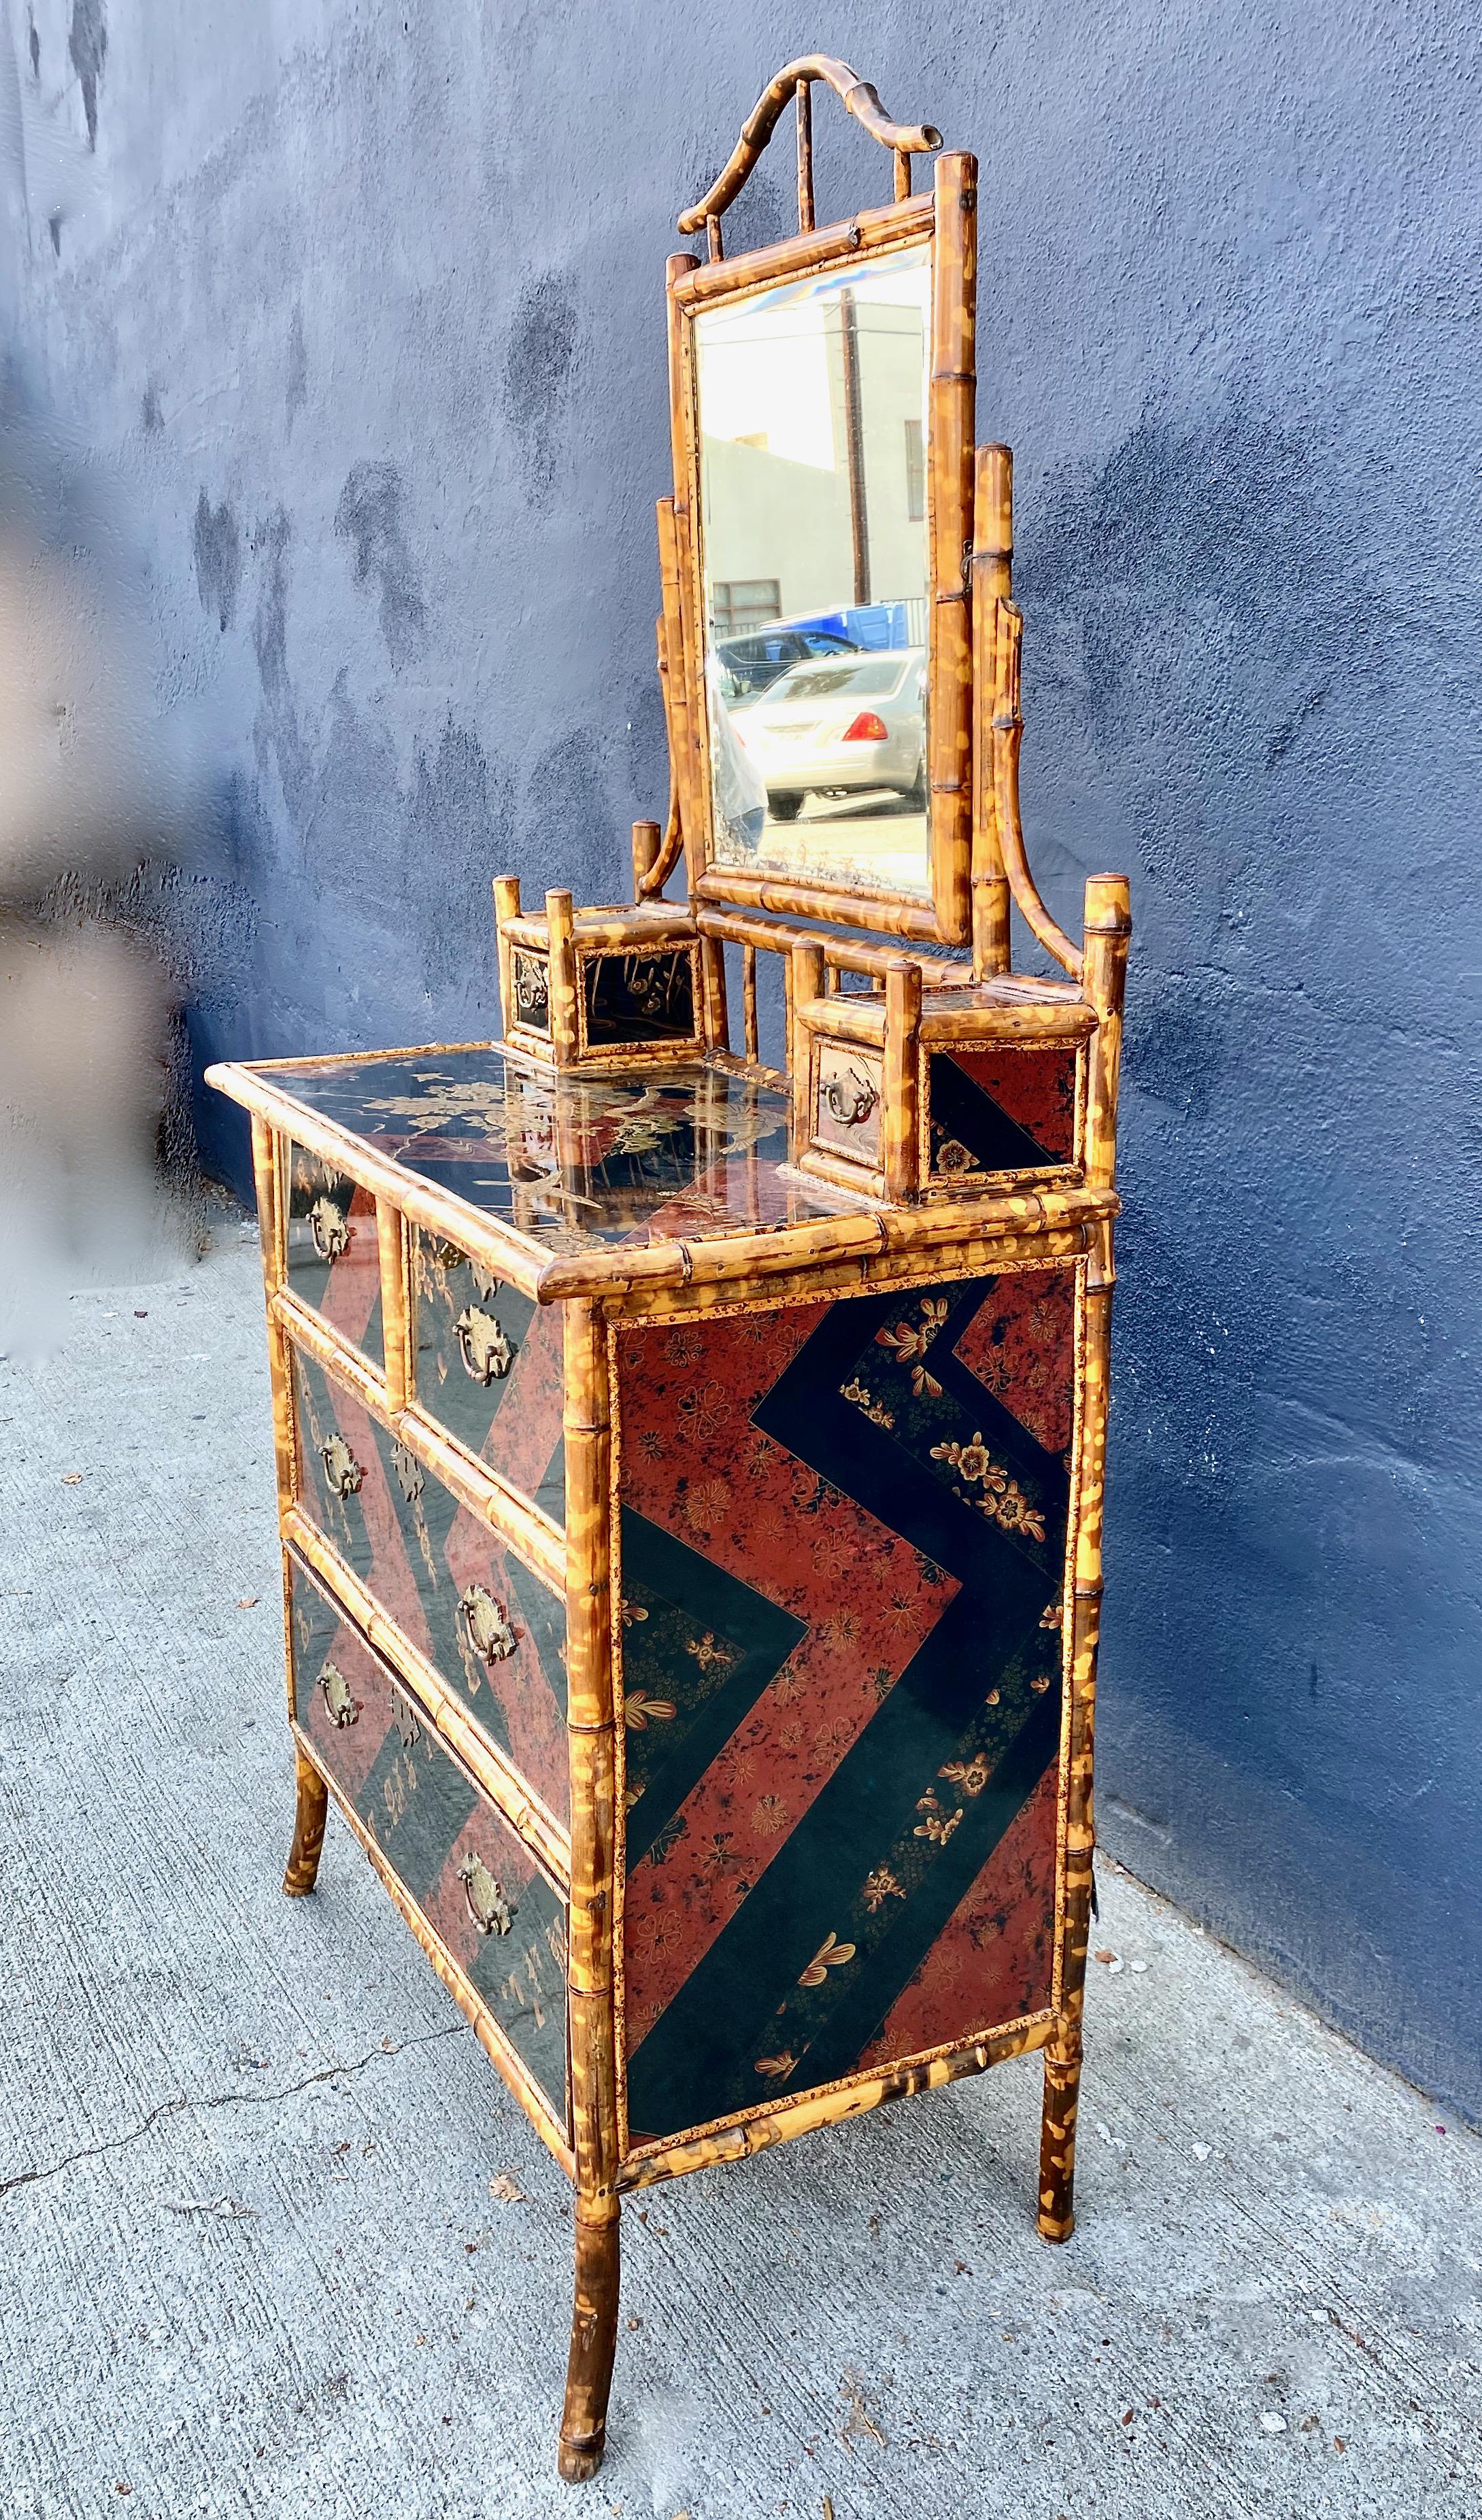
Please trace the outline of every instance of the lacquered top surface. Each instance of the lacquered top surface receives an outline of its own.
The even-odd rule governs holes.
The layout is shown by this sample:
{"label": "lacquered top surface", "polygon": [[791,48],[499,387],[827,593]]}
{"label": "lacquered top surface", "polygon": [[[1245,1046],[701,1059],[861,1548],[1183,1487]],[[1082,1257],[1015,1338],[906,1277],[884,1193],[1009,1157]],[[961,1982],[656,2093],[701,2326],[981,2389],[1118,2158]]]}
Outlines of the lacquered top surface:
{"label": "lacquered top surface", "polygon": [[482,1047],[266,1066],[247,1071],[409,1171],[505,1222],[547,1252],[574,1253],[631,1240],[697,1239],[766,1231],[858,1212],[852,1203],[784,1172],[789,1152],[787,1099],[773,1088],[697,1063],[599,1075],[539,1070]]}

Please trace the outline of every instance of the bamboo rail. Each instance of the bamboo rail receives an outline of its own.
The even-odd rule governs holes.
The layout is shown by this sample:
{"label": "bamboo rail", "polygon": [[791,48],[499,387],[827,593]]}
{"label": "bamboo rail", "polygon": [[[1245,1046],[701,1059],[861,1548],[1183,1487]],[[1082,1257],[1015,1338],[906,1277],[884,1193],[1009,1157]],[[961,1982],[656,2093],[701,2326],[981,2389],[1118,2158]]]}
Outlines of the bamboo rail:
{"label": "bamboo rail", "polygon": [[898,159],[941,147],[941,135],[932,125],[904,125],[887,118],[875,86],[834,56],[811,55],[790,63],[770,82],[743,124],[738,144],[720,176],[698,202],[681,213],[676,223],[680,234],[693,234],[714,222],[719,247],[718,220],[743,189],[788,102],[797,99],[799,226],[805,233],[813,230],[811,112],[803,99],[812,83],[828,84],[839,98],[846,112]]}

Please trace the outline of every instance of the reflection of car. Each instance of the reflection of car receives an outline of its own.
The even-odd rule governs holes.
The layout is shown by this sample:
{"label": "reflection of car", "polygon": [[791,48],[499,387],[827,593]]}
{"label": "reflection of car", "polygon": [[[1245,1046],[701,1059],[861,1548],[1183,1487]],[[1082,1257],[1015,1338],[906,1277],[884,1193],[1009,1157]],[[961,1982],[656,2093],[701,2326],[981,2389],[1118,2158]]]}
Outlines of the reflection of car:
{"label": "reflection of car", "polygon": [[838,632],[817,626],[779,624],[765,625],[754,632],[719,641],[714,651],[722,671],[725,698],[742,702],[773,685],[793,664],[810,659],[856,652],[856,644]]}
{"label": "reflection of car", "polygon": [[807,791],[840,793],[887,788],[925,805],[924,649],[909,649],[794,665],[751,705],[732,709],[732,727],[766,785],[771,814],[780,821],[794,819]]}

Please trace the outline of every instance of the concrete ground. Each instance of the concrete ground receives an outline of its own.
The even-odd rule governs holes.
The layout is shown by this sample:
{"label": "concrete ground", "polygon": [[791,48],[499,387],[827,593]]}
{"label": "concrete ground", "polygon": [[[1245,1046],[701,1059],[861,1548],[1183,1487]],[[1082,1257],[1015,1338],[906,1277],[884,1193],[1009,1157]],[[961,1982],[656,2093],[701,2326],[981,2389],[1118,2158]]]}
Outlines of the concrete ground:
{"label": "concrete ground", "polygon": [[1204,2520],[1204,2515],[1475,2515],[1482,2510],[1482,2145],[1125,1876],[1106,1870],[1089,2015],[1077,2235],[1052,2252],[1033,2225],[1038,2075],[1030,2060],[738,2167],[661,2188],[625,2213],[625,2294],[608,2464],[588,2488],[560,2487],[553,2462],[569,2306],[570,2217],[563,2184],[342,1830],[333,1824],[317,1898],[288,1905],[278,1892],[290,1822],[267,1392],[254,1241],[229,1222],[211,1257],[163,1283],[73,1299],[67,1347],[44,1366],[0,1366],[5,1684],[0,1783],[6,1923],[0,2016],[0,2517],[248,2515],[261,2520],[502,2520],[524,2513],[858,2520]]}

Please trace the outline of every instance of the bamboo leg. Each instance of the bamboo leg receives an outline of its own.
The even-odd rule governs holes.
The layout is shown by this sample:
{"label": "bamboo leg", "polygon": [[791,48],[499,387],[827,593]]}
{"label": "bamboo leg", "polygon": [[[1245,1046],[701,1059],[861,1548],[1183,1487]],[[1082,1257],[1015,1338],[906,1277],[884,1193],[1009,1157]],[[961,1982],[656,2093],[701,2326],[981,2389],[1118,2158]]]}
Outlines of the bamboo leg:
{"label": "bamboo leg", "polygon": [[284,1878],[284,1895],[294,1898],[308,1896],[315,1888],[324,1841],[328,1809],[328,1789],[317,1770],[295,1747],[296,1802],[293,1835]]}
{"label": "bamboo leg", "polygon": [[[1063,2242],[1074,2230],[1073,2186],[1085,1973],[1090,1931],[1095,1833],[1093,1783],[1097,1661],[1102,1590],[1102,1543],[1110,1328],[1115,1275],[1110,1224],[1099,1226],[1085,1280],[1078,1476],[1079,1503],[1073,1574],[1069,1734],[1059,2014],[1046,2048],[1039,2206],[1039,2231],[1049,2242]],[[1086,991],[1099,1016],[1091,1054],[1085,1162],[1088,1185],[1113,1187],[1122,1012],[1130,924],[1126,879],[1098,875],[1086,884],[1084,970]]]}
{"label": "bamboo leg", "polygon": [[[1041,2236],[1054,2244],[1068,2240],[1074,2229],[1073,2197],[1076,2126],[1081,2066],[1079,2025],[1072,2035],[1076,2051],[1073,2060],[1045,2051],[1038,2225]],[[1070,2046],[1072,2033],[1059,2032],[1056,2044]]]}
{"label": "bamboo leg", "polygon": [[560,2476],[569,2482],[583,2482],[596,2474],[604,2455],[606,2411],[614,2358],[619,2295],[619,2200],[615,2194],[575,2198],[575,2278],[573,2314],[565,2395],[558,2456]]}
{"label": "bamboo leg", "polygon": [[571,1827],[567,1989],[575,2187],[575,2293],[568,2373],[558,2458],[561,2476],[578,2482],[593,2475],[602,2459],[615,2339],[618,2292],[617,2103],[612,1941],[615,1895],[616,1749],[610,1610],[610,1403],[606,1333],[600,1306],[576,1301],[565,1306],[564,1339],[567,1573],[567,1708]]}

